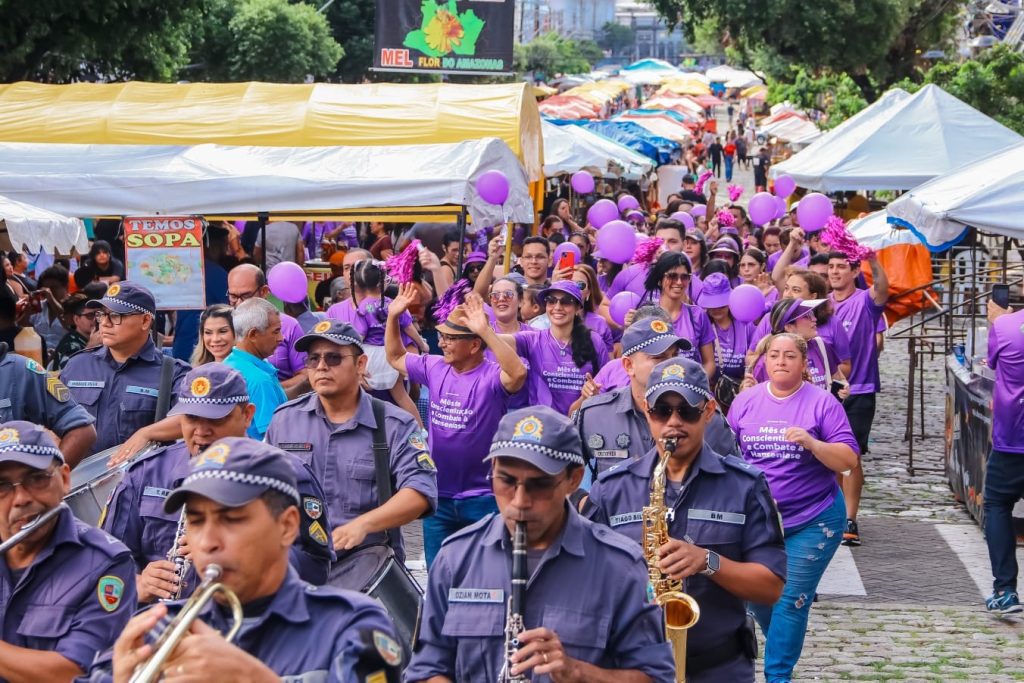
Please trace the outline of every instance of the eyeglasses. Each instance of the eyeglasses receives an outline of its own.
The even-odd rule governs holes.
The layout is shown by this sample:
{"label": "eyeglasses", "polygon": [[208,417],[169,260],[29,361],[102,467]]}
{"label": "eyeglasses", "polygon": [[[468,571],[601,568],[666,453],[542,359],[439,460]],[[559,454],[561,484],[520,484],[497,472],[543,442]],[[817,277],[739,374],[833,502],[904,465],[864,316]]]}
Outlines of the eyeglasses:
{"label": "eyeglasses", "polygon": [[691,280],[691,275],[684,273],[679,273],[669,272],[671,273],[666,273],[663,277],[671,282],[685,282]]}
{"label": "eyeglasses", "polygon": [[322,354],[316,354],[312,353],[307,355],[304,361],[304,366],[308,369],[313,369],[318,368],[322,359],[327,367],[336,367],[340,365],[346,357],[351,357],[355,358],[356,354],[345,354],[334,352],[330,352]]}
{"label": "eyeglasses", "polygon": [[446,343],[450,343],[455,341],[464,340],[469,340],[477,338],[477,335],[470,334],[466,334],[454,335],[443,333],[438,333],[439,340]]}
{"label": "eyeglasses", "polygon": [[228,292],[228,298],[229,302],[233,304],[237,304],[245,301],[255,297],[259,290],[252,290],[254,291],[238,294]]}
{"label": "eyeglasses", "polygon": [[95,311],[91,311],[87,312],[81,312],[73,314],[76,316],[84,317],[89,320],[92,321],[96,319],[98,313]]}
{"label": "eyeglasses", "polygon": [[119,313],[107,311],[99,311],[95,313],[95,319],[102,323],[108,320],[114,325],[118,326],[122,324],[125,318],[144,314],[140,313]]}
{"label": "eyeglasses", "polygon": [[44,471],[37,471],[29,474],[20,481],[16,482],[4,481],[0,481],[0,499],[5,499],[9,497],[14,493],[17,486],[22,486],[29,492],[37,493],[45,491],[48,487],[52,478],[56,473],[56,469],[51,469]]}
{"label": "eyeglasses", "polygon": [[548,260],[548,255],[532,254],[530,255],[524,255],[520,257],[520,260],[527,261],[531,261]]}
{"label": "eyeglasses", "polygon": [[567,480],[568,476],[559,478],[549,477],[532,478],[520,481],[509,475],[488,473],[487,478],[492,482],[495,493],[499,495],[513,495],[520,486],[524,488],[527,495],[532,498],[551,498],[554,494],[556,488],[563,482]]}
{"label": "eyeglasses", "polygon": [[558,305],[564,307],[569,307],[578,304],[577,300],[571,297],[551,296],[547,296],[545,299],[545,306],[553,306]]}
{"label": "eyeglasses", "polygon": [[706,404],[699,406],[692,406],[686,403],[682,403],[676,406],[672,406],[667,404],[659,403],[648,409],[648,413],[653,420],[662,423],[668,422],[674,412],[683,421],[687,423],[696,423],[704,411]]}
{"label": "eyeglasses", "polygon": [[505,301],[510,301],[516,297],[516,293],[513,291],[502,291],[498,292],[490,292],[490,299],[492,302]]}

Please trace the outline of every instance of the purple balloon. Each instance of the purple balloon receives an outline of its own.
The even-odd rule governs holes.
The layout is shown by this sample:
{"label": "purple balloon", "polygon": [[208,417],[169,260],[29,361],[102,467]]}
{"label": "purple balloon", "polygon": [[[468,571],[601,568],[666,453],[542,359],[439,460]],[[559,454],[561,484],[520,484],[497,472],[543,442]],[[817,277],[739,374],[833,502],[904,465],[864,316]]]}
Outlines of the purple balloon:
{"label": "purple balloon", "polygon": [[823,194],[817,193],[810,193],[801,199],[797,207],[797,217],[799,225],[806,233],[815,232],[821,230],[830,216],[835,212],[831,200]]}
{"label": "purple balloon", "polygon": [[640,301],[641,297],[635,293],[630,291],[622,291],[611,298],[609,306],[609,312],[612,319],[620,325],[624,325],[625,317],[629,310],[636,308]]}
{"label": "purple balloon", "polygon": [[787,175],[781,175],[774,179],[774,187],[775,195],[782,198],[787,198],[796,190],[796,183],[794,179]]}
{"label": "purple balloon", "polygon": [[785,216],[788,212],[788,206],[786,200],[782,197],[776,196],[774,197],[776,204],[776,218],[781,218]]}
{"label": "purple balloon", "polygon": [[582,261],[581,253],[577,245],[571,242],[566,241],[559,244],[555,249],[553,255],[553,263],[557,264],[562,255],[566,252],[574,253],[575,257],[575,263],[578,264]]}
{"label": "purple balloon", "polygon": [[573,174],[571,178],[571,185],[576,192],[582,194],[589,194],[593,192],[595,188],[595,182],[593,176],[586,171],[581,170]]}
{"label": "purple balloon", "polygon": [[695,223],[693,216],[686,212],[681,211],[673,213],[670,217],[670,219],[679,221],[684,224],[685,228],[688,230],[694,229]]}
{"label": "purple balloon", "polygon": [[277,264],[269,272],[267,280],[271,293],[282,301],[289,303],[297,303],[305,300],[308,296],[308,289],[309,281],[303,268],[293,262],[285,261]]}
{"label": "purple balloon", "polygon": [[619,208],[615,203],[608,199],[601,199],[594,203],[590,208],[587,213],[588,222],[597,229],[601,229],[606,224],[612,221],[619,219]]}
{"label": "purple balloon", "polygon": [[636,234],[634,228],[623,220],[613,220],[605,224],[598,233],[597,240],[597,247],[602,257],[614,263],[626,264],[633,256],[636,249]]}
{"label": "purple balloon", "polygon": [[494,205],[500,205],[504,204],[508,197],[509,191],[509,181],[505,174],[499,170],[491,170],[485,172],[477,179],[476,186],[477,192],[484,201]]}
{"label": "purple balloon", "polygon": [[637,199],[631,195],[624,195],[619,198],[617,205],[620,211],[621,212],[625,212],[631,209],[639,209],[639,203]]}
{"label": "purple balloon", "polygon": [[750,220],[757,225],[765,225],[776,217],[777,209],[776,198],[767,192],[759,192],[750,199],[747,210]]}
{"label": "purple balloon", "polygon": [[742,284],[732,290],[729,296],[729,308],[734,318],[741,323],[753,322],[762,316],[765,311],[765,297],[761,290],[751,284]]}
{"label": "purple balloon", "polygon": [[706,215],[707,209],[706,205],[702,204],[695,204],[689,211],[690,215],[695,218],[700,217]]}

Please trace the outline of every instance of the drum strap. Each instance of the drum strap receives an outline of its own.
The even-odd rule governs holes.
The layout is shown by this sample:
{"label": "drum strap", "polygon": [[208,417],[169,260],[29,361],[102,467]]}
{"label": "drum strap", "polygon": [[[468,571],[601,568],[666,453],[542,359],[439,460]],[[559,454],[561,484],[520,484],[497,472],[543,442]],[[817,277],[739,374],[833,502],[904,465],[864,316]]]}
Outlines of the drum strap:
{"label": "drum strap", "polygon": [[[370,396],[376,425],[374,431],[372,448],[374,456],[375,474],[378,496],[378,505],[383,505],[392,497],[393,493],[389,460],[390,456],[385,428],[385,405],[383,401]],[[394,548],[393,530],[388,529],[384,531],[388,546]]]}

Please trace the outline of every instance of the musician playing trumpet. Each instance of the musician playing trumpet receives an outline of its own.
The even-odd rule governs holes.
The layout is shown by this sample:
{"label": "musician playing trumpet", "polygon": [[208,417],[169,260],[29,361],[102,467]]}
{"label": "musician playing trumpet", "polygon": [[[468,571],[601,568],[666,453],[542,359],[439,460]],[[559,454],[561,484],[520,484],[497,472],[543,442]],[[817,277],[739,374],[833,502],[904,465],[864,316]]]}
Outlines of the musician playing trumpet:
{"label": "musician playing trumpet", "polygon": [[[644,545],[645,508],[660,506],[659,516],[667,523],[667,540],[656,548],[648,560],[658,572],[681,584],[685,593],[697,601],[701,619],[687,632],[685,669],[687,682],[753,681],[756,650],[753,628],[746,618],[745,601],[771,605],[780,598],[786,574],[786,557],[779,517],[763,473],[734,456],[719,456],[704,441],[704,430],[716,409],[704,369],[692,360],[676,357],[661,362],[652,369],[645,393],[647,418],[656,446],[638,460],[623,463],[603,472],[591,489],[585,514]],[[652,481],[656,468],[664,456],[664,482]],[[652,500],[652,486],[663,488],[663,500]]]}
{"label": "musician playing trumpet", "polygon": [[68,681],[87,670],[96,651],[109,647],[130,618],[135,602],[134,568],[128,548],[102,531],[77,520],[67,507],[59,507],[70,486],[70,470],[55,442],[42,427],[28,422],[16,421],[0,424],[0,536],[5,551],[0,557],[0,593],[3,597],[0,641],[0,679],[11,682]]}
{"label": "musician playing trumpet", "polygon": [[[236,623],[222,593],[197,610],[198,616],[158,669],[167,683],[214,681],[220,683],[295,680],[318,680],[354,683],[397,681],[402,652],[384,609],[372,599],[358,593],[307,584],[289,564],[289,551],[300,531],[300,500],[295,472],[280,449],[246,438],[225,438],[214,443],[197,458],[185,480],[165,499],[164,510],[174,514],[184,505],[192,559],[201,576],[213,564],[222,569],[217,581],[237,596],[244,618],[232,644],[222,636]],[[127,683],[137,668],[154,655],[153,641],[166,626],[161,620],[184,610],[187,600],[158,604],[130,620],[111,652],[99,659],[91,680],[109,680],[109,667],[116,683]]]}
{"label": "musician playing trumpet", "polygon": [[[658,609],[647,600],[647,571],[639,548],[628,539],[581,517],[565,498],[579,487],[583,474],[582,441],[570,419],[543,405],[513,411],[502,417],[486,458],[491,461],[491,481],[499,511],[450,536],[443,544],[430,572],[413,656],[405,680],[438,683],[449,681],[530,681],[534,683],[673,682],[674,667]],[[525,562],[512,563],[517,524],[525,522]],[[525,588],[521,599],[510,602],[515,581]],[[513,576],[513,567],[523,570],[523,576]]]}

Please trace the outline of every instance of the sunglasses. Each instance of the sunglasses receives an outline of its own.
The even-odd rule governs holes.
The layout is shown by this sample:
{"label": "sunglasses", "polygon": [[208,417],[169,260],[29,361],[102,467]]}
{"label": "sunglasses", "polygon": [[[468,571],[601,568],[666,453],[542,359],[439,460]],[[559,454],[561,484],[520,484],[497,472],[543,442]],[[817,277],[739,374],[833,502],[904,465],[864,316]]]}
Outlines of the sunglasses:
{"label": "sunglasses", "polygon": [[307,355],[304,361],[304,366],[308,369],[314,369],[319,367],[321,360],[325,363],[327,367],[335,367],[340,366],[344,359],[348,357],[354,358],[356,354],[345,354],[334,352],[327,352],[329,353],[317,354],[312,353]]}
{"label": "sunglasses", "polygon": [[525,489],[526,494],[532,498],[551,498],[558,485],[565,481],[568,477],[555,478],[551,477],[530,478],[520,482],[516,478],[502,474],[488,474],[487,478],[492,481],[494,492],[499,495],[514,495],[516,490],[521,486]]}
{"label": "sunglasses", "polygon": [[445,333],[438,333],[439,340],[448,343],[461,340],[469,340],[477,338],[477,335],[469,334],[461,334],[453,335]]}
{"label": "sunglasses", "polygon": [[502,291],[498,292],[494,292],[490,293],[490,299],[492,302],[505,301],[510,301],[516,297],[516,293],[513,291]]}
{"label": "sunglasses", "polygon": [[577,300],[568,296],[563,297],[561,296],[549,296],[545,298],[545,305],[550,306],[559,305],[565,307],[573,306],[578,304]]}
{"label": "sunglasses", "polygon": [[691,280],[691,275],[684,273],[677,273],[669,272],[671,273],[666,273],[663,277],[671,282],[685,282]]}
{"label": "sunglasses", "polygon": [[683,421],[687,423],[696,423],[704,411],[706,404],[694,407],[686,403],[682,403],[676,406],[672,406],[667,404],[659,403],[651,407],[647,411],[652,419],[660,423],[664,423],[670,420],[673,412]]}

